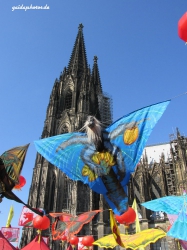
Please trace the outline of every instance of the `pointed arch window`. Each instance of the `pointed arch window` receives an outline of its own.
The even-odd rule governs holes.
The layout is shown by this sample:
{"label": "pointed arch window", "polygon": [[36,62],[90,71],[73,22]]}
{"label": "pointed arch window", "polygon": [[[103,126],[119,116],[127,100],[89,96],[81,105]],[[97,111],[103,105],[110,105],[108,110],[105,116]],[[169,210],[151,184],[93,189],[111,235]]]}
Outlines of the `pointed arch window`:
{"label": "pointed arch window", "polygon": [[68,179],[69,178],[65,177],[64,180],[63,196],[63,205],[62,203],[63,209],[70,209],[70,205],[71,197],[70,199],[71,195],[71,184]]}
{"label": "pointed arch window", "polygon": [[69,132],[68,127],[66,124],[64,125],[63,126],[61,130],[61,134],[68,133]]}
{"label": "pointed arch window", "polygon": [[70,109],[72,106],[72,91],[69,89],[66,94],[65,99],[65,109]]}
{"label": "pointed arch window", "polygon": [[51,188],[51,192],[50,199],[51,197],[50,202],[50,211],[53,211],[54,203],[55,191],[56,179],[55,175],[53,175]]}

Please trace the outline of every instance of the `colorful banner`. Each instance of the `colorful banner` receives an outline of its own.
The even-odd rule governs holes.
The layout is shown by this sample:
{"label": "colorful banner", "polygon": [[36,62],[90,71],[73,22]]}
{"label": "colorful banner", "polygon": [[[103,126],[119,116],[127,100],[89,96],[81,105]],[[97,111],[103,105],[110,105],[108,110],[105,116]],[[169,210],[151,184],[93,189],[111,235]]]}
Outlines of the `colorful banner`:
{"label": "colorful banner", "polygon": [[118,229],[117,223],[113,214],[113,212],[114,211],[110,210],[110,225],[113,236],[117,244],[122,247],[125,248],[125,247],[121,239],[119,228]]}
{"label": "colorful banner", "polygon": [[[140,224],[138,214],[137,203],[135,198],[132,205],[132,207],[134,210],[136,214],[135,227],[136,225],[136,233],[142,232],[141,231]],[[143,247],[139,247],[139,249],[137,250],[144,250],[144,248]]]}
{"label": "colorful banner", "polygon": [[38,215],[35,213],[25,206],[24,206],[21,213],[18,224],[20,226],[28,227],[32,227],[33,225],[32,220],[33,222],[33,219]]}
{"label": "colorful banner", "polygon": [[20,228],[7,227],[3,227],[2,226],[1,231],[6,239],[10,242],[18,242],[19,238]]}
{"label": "colorful banner", "polygon": [[7,221],[6,226],[6,227],[10,227],[11,223],[11,221],[14,215],[14,211],[13,206],[11,206],[9,212]]}
{"label": "colorful banner", "polygon": [[136,199],[134,199],[132,206],[132,207],[134,210],[136,214],[136,218],[135,222],[136,228],[136,233],[140,232],[141,231],[140,226],[138,215],[138,213]]}

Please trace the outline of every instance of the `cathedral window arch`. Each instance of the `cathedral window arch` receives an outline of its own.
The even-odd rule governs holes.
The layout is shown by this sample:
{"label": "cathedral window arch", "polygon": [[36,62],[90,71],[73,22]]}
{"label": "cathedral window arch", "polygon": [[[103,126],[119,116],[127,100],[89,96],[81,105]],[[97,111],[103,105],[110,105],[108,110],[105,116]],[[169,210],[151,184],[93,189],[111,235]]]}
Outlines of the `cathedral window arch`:
{"label": "cathedral window arch", "polygon": [[54,201],[55,193],[56,179],[55,175],[53,175],[52,180],[51,188],[50,197],[50,201],[49,208],[50,206],[50,211],[53,211]]}
{"label": "cathedral window arch", "polygon": [[63,204],[62,202],[63,209],[65,209],[69,210],[70,209],[70,205],[71,189],[71,184],[69,179],[65,176],[64,179],[63,194]]}
{"label": "cathedral window arch", "polygon": [[70,89],[66,92],[65,97],[65,109],[70,109],[72,106],[72,90]]}
{"label": "cathedral window arch", "polygon": [[68,133],[69,131],[68,127],[65,123],[61,128],[61,134]]}

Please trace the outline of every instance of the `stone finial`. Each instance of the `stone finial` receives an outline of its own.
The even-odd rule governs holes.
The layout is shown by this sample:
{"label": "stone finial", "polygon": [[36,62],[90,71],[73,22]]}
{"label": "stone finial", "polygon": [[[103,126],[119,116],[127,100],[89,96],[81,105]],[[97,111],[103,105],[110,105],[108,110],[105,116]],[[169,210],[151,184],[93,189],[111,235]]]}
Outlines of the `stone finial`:
{"label": "stone finial", "polygon": [[79,31],[82,31],[83,27],[84,27],[82,23],[78,25],[80,26],[78,27]]}
{"label": "stone finial", "polygon": [[95,55],[93,61],[94,59],[94,63],[97,63],[98,57],[96,56]]}

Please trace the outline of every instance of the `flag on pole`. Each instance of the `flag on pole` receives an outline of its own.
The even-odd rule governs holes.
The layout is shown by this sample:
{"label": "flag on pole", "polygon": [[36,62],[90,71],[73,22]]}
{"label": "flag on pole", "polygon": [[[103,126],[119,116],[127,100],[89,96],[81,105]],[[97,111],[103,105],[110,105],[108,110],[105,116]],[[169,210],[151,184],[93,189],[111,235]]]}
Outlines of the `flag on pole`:
{"label": "flag on pole", "polygon": [[8,227],[3,227],[2,226],[1,231],[6,239],[10,242],[18,242],[19,240],[19,238],[20,228]]}
{"label": "flag on pole", "polygon": [[12,218],[13,218],[14,214],[14,210],[13,206],[11,206],[9,212],[7,221],[6,226],[6,227],[10,227]]}
{"label": "flag on pole", "polygon": [[[142,232],[141,231],[140,224],[138,214],[138,212],[136,200],[135,198],[132,205],[132,207],[134,210],[136,214],[135,227],[136,225],[136,233]],[[139,250],[144,250],[144,248],[143,247],[139,247]]]}
{"label": "flag on pole", "polygon": [[136,233],[140,232],[141,231],[140,226],[138,215],[138,213],[136,199],[134,199],[132,206],[132,207],[134,210],[136,214],[135,227],[136,225]]}
{"label": "flag on pole", "polygon": [[121,239],[119,228],[118,229],[117,223],[113,214],[113,212],[110,208],[110,225],[112,233],[117,244],[122,247],[125,248],[125,247]]}

